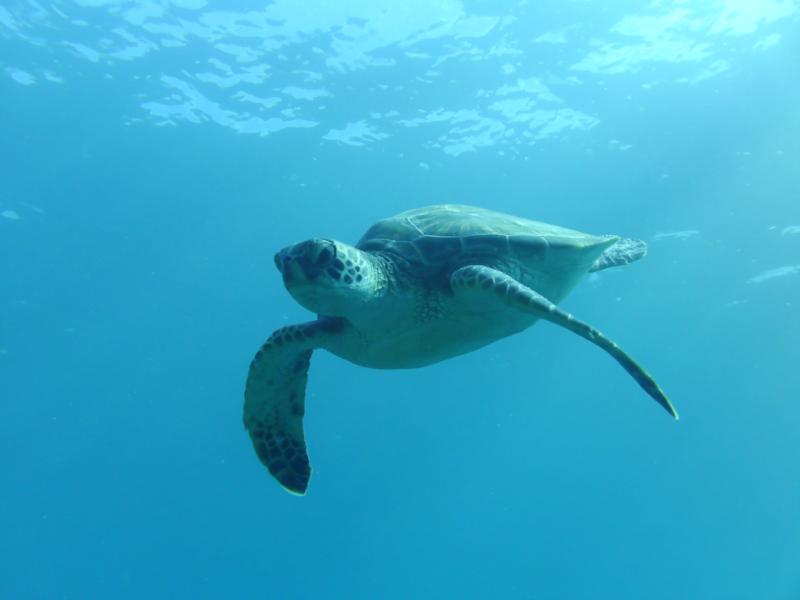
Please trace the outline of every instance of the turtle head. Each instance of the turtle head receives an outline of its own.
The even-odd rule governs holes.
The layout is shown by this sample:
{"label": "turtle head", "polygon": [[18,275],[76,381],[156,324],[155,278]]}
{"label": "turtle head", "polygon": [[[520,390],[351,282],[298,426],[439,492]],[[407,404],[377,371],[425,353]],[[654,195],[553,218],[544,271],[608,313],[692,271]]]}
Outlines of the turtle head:
{"label": "turtle head", "polygon": [[357,313],[376,296],[379,286],[374,257],[356,248],[334,240],[314,238],[284,248],[275,255],[275,263],[283,277],[284,285],[296,301],[306,308],[320,315],[347,317]]}

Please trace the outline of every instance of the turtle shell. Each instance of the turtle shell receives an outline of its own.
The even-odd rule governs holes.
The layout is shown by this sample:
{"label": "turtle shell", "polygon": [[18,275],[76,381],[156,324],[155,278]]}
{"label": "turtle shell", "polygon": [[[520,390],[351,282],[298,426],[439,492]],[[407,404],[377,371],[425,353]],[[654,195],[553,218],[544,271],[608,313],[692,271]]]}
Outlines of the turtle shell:
{"label": "turtle shell", "polygon": [[596,236],[565,228],[467,205],[438,205],[411,210],[377,222],[366,232],[356,246],[361,250],[399,256],[411,265],[423,267],[456,267],[462,264],[491,264],[496,261],[517,263],[523,270],[547,271],[554,275],[585,274],[603,251],[618,240],[618,236]]}

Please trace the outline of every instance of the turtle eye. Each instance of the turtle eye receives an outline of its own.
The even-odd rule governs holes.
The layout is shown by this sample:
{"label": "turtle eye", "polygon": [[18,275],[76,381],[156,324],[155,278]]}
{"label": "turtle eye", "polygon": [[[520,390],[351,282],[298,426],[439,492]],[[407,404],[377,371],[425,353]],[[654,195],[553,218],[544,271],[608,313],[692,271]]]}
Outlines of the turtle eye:
{"label": "turtle eye", "polygon": [[316,262],[317,265],[322,267],[327,265],[331,260],[333,256],[333,253],[331,249],[327,247],[320,251],[317,257]]}

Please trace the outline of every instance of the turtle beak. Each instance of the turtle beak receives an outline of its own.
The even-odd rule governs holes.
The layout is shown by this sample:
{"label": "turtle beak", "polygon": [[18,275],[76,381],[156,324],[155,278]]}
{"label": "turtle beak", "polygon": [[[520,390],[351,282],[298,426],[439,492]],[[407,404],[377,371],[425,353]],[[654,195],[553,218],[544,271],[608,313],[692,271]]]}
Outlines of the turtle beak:
{"label": "turtle beak", "polygon": [[331,240],[313,239],[285,248],[276,254],[274,258],[276,266],[283,276],[284,284],[305,280],[310,281],[315,279],[332,263],[336,256],[335,244]]}
{"label": "turtle beak", "polygon": [[283,280],[285,285],[304,279],[302,269],[290,252],[293,247],[288,247],[276,253],[274,260],[277,268],[283,276]]}

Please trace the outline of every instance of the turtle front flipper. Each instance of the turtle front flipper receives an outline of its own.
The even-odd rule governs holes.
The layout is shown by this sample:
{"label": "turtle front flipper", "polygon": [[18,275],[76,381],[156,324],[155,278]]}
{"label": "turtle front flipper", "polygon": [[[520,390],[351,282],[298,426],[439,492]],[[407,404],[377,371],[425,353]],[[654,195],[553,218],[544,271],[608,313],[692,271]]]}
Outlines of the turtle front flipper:
{"label": "turtle front flipper", "polygon": [[314,348],[319,347],[318,322],[279,328],[259,350],[251,363],[246,385],[243,420],[259,459],[287,491],[301,496],[305,493],[311,474],[303,430],[304,403],[309,362]]}
{"label": "turtle front flipper", "polygon": [[678,414],[671,402],[652,377],[631,357],[614,342],[605,336],[601,332],[560,309],[546,298],[503,272],[483,265],[469,265],[458,269],[452,273],[450,280],[452,291],[458,295],[466,294],[478,295],[488,303],[493,302],[523,311],[561,326],[579,335],[608,352],[637,382],[645,391],[677,420]]}

